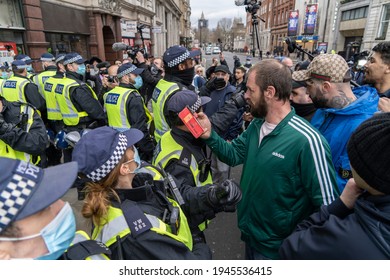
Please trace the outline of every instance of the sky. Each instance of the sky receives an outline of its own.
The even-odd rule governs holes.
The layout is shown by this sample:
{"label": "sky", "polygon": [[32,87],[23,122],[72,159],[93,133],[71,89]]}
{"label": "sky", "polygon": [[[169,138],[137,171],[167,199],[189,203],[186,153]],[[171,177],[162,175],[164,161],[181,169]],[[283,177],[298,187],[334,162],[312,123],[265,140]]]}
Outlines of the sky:
{"label": "sky", "polygon": [[241,17],[244,23],[246,18],[245,6],[236,6],[233,0],[190,0],[191,12],[191,27],[198,27],[198,19],[200,19],[203,10],[205,18],[209,20],[209,29],[216,28],[218,21],[224,17],[233,19],[235,17]]}

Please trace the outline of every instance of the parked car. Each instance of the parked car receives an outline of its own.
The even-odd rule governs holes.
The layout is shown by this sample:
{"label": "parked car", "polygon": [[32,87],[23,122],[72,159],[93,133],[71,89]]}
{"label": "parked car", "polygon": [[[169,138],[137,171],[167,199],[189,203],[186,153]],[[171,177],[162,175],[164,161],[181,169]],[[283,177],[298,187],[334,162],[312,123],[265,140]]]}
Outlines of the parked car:
{"label": "parked car", "polygon": [[221,52],[219,47],[214,47],[212,53],[215,54],[220,54],[220,52]]}
{"label": "parked car", "polygon": [[212,53],[212,48],[211,47],[207,47],[206,50],[205,54],[207,55],[211,55]]}

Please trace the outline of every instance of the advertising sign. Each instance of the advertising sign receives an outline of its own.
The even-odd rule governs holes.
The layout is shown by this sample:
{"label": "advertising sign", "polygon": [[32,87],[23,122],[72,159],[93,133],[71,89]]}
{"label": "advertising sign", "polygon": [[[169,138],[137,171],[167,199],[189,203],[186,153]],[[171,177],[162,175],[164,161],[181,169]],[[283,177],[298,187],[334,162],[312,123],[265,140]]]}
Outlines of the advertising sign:
{"label": "advertising sign", "polygon": [[299,16],[299,12],[298,10],[296,11],[290,11],[289,13],[288,30],[287,36],[295,36],[297,35],[297,31]]}
{"label": "advertising sign", "polygon": [[314,34],[315,30],[316,22],[317,18],[318,4],[308,4],[306,7],[305,21],[304,28],[304,34],[306,35],[310,35]]}

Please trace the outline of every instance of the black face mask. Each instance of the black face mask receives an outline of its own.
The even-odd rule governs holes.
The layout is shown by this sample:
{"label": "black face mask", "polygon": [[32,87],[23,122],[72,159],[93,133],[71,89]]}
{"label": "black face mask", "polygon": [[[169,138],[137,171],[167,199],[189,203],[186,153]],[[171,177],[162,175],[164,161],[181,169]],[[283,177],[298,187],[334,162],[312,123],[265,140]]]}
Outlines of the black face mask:
{"label": "black face mask", "polygon": [[171,72],[172,75],[180,79],[182,83],[186,86],[190,86],[192,83],[193,79],[195,75],[195,69],[196,68],[192,67],[184,70],[176,70]]}
{"label": "black face mask", "polygon": [[316,108],[313,103],[301,104],[290,101],[291,106],[294,108],[297,115],[303,117],[307,116],[316,111]]}

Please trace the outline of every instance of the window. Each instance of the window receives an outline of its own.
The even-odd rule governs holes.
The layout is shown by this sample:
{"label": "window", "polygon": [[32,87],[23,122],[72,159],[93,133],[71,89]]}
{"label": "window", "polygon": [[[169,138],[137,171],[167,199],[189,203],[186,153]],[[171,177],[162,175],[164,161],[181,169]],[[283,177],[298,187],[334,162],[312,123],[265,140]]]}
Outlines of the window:
{"label": "window", "polygon": [[380,24],[379,26],[377,39],[379,39],[383,40],[386,38],[386,34],[388,29],[390,18],[390,4],[385,4],[387,5],[383,5],[383,8],[380,20]]}
{"label": "window", "polygon": [[343,11],[341,17],[341,21],[355,20],[356,19],[366,18],[368,13],[368,6],[364,6],[366,7],[361,7],[359,8],[346,11]]}

